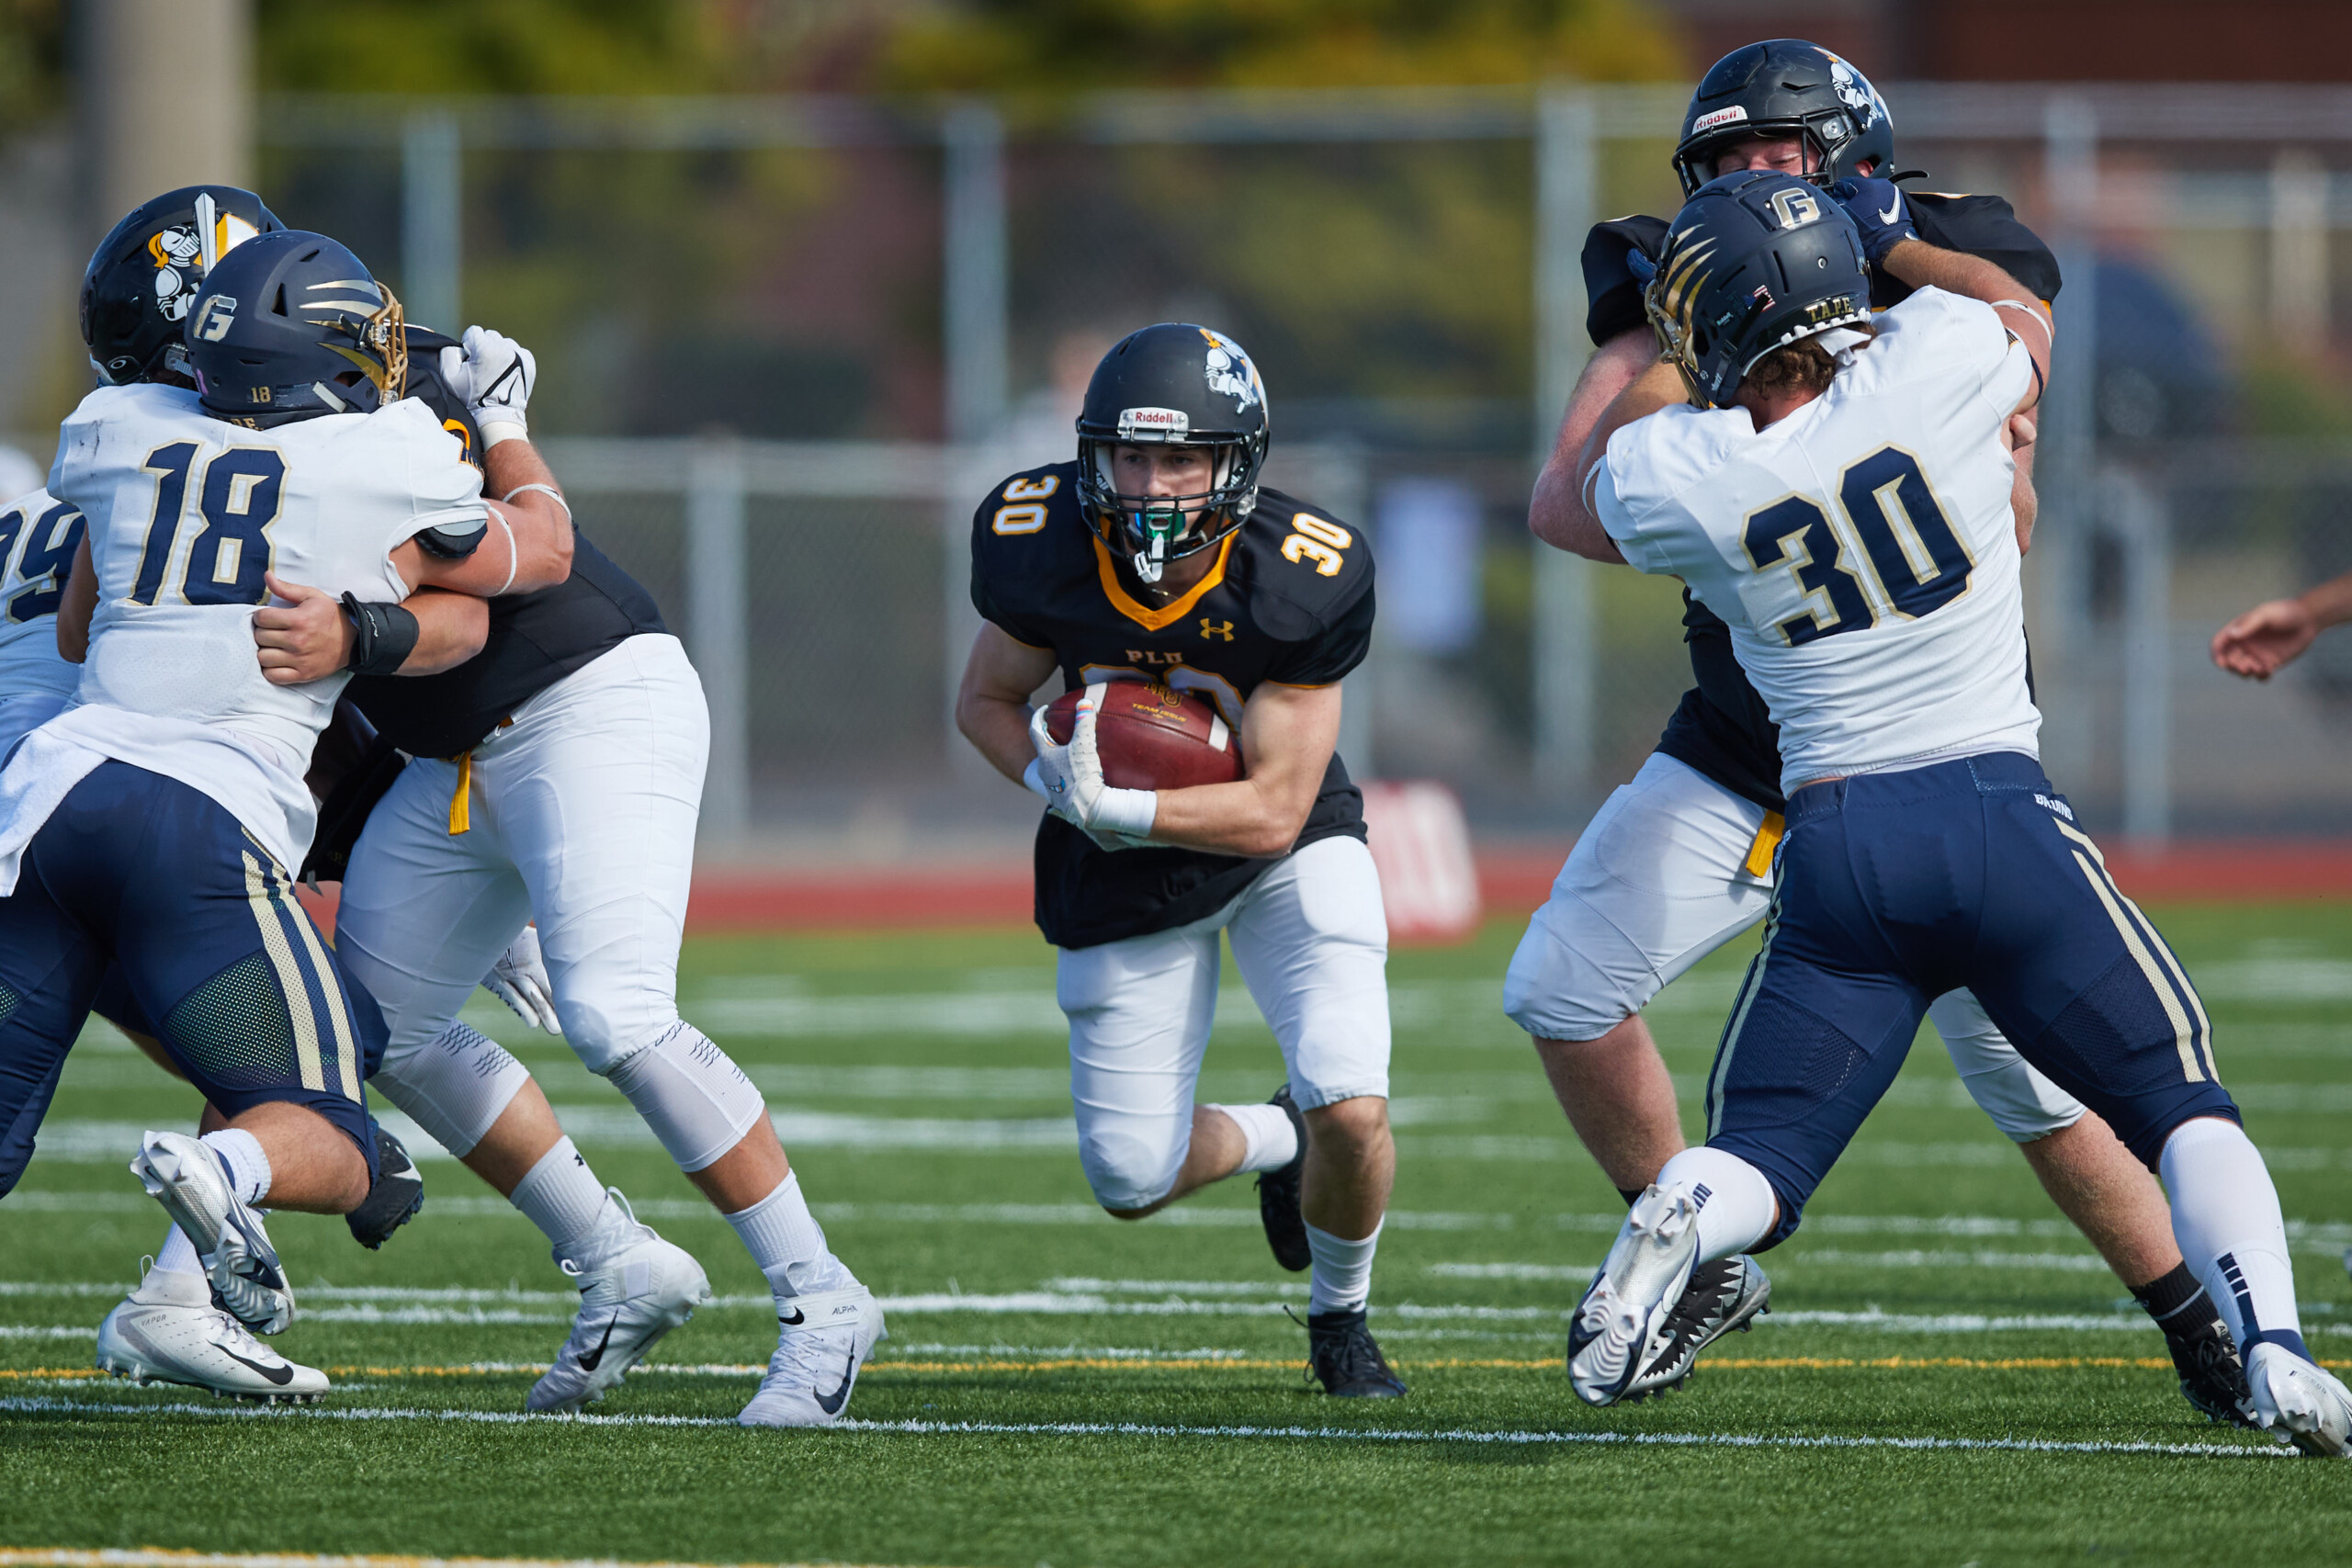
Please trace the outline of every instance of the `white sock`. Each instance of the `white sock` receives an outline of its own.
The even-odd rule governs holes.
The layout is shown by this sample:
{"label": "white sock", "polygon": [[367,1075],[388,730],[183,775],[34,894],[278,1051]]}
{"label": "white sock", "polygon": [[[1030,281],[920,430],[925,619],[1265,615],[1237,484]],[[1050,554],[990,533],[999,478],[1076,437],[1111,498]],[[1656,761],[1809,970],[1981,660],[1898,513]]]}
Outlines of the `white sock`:
{"label": "white sock", "polygon": [[184,1233],[175,1224],[167,1227],[167,1234],[155,1257],[153,1272],[180,1273],[202,1277],[204,1272],[200,1256]]}
{"label": "white sock", "polygon": [[1309,1224],[1305,1224],[1312,1258],[1309,1301],[1309,1315],[1362,1310],[1368,1300],[1370,1278],[1381,1227],[1362,1240],[1345,1240]]}
{"label": "white sock", "polygon": [[1670,1158],[1661,1170],[1656,1185],[1669,1188],[1680,1183],[1690,1186],[1698,1207],[1697,1221],[1701,1261],[1709,1261],[1747,1251],[1771,1231],[1777,1222],[1778,1200],[1767,1178],[1751,1164],[1724,1151],[1702,1146],[1686,1149]]}
{"label": "white sock", "polygon": [[1223,1113],[1238,1127],[1245,1140],[1245,1153],[1237,1172],[1262,1172],[1281,1169],[1296,1156],[1298,1146],[1297,1129],[1283,1107],[1269,1103],[1244,1105],[1211,1105],[1204,1108]]}
{"label": "white sock", "polygon": [[266,1154],[254,1135],[240,1128],[229,1128],[203,1135],[200,1141],[220,1156],[227,1168],[231,1182],[247,1205],[258,1205],[266,1198],[272,1183],[272,1170]]}
{"label": "white sock", "polygon": [[821,1226],[810,1213],[801,1190],[797,1171],[792,1171],[769,1196],[747,1209],[724,1215],[733,1225],[778,1300],[853,1284],[855,1278],[829,1251]]}
{"label": "white sock", "polygon": [[605,1190],[569,1136],[563,1136],[542,1156],[517,1185],[509,1201],[548,1238],[556,1261],[587,1266],[583,1255],[607,1201]]}
{"label": "white sock", "polygon": [[2160,1157],[2160,1170],[2171,1204],[2176,1238],[2188,1263],[2221,1309],[2244,1354],[2254,1343],[2275,1342],[2309,1359],[2310,1353],[2302,1339],[2289,1251],[2278,1195],[2259,1153],[2239,1126],[2222,1119],[2199,1118],[2185,1122],[2170,1135]]}

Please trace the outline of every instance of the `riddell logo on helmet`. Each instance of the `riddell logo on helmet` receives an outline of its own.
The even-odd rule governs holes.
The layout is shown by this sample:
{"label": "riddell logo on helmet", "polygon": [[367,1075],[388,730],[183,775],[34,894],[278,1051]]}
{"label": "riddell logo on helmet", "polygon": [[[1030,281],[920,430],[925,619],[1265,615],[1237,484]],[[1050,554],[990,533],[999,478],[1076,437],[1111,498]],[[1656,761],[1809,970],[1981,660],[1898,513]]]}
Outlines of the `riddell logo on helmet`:
{"label": "riddell logo on helmet", "polygon": [[1161,440],[1181,440],[1189,434],[1189,415],[1182,411],[1162,408],[1144,407],[1123,410],[1119,417],[1118,436],[1124,440],[1140,437]]}
{"label": "riddell logo on helmet", "polygon": [[1691,126],[1693,134],[1715,129],[1724,125],[1743,122],[1748,120],[1748,113],[1745,106],[1732,105],[1700,116]]}

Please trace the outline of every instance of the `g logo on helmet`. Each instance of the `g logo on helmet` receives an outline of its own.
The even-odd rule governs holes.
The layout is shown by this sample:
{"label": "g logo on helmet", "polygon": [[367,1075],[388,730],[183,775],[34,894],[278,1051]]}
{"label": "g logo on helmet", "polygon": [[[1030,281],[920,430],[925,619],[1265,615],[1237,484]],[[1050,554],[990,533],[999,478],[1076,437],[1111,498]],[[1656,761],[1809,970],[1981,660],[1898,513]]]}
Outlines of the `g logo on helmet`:
{"label": "g logo on helmet", "polygon": [[191,337],[197,341],[218,342],[224,338],[232,324],[238,301],[232,297],[215,295],[202,302],[191,329]]}
{"label": "g logo on helmet", "polygon": [[1822,210],[1818,200],[1809,190],[1789,187],[1775,192],[1770,199],[1770,204],[1778,219],[1780,227],[1784,230],[1806,225],[1819,220]]}

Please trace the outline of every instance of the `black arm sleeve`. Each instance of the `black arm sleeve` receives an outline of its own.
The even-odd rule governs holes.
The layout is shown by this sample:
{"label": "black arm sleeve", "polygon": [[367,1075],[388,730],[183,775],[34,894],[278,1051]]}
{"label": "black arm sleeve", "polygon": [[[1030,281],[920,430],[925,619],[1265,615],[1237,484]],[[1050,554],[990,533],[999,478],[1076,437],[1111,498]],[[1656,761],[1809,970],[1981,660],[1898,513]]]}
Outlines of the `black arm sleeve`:
{"label": "black arm sleeve", "polygon": [[1662,252],[1668,230],[1665,220],[1645,216],[1633,216],[1594,225],[1582,252],[1581,262],[1588,299],[1587,332],[1597,347],[1646,324],[1642,285],[1628,265],[1628,254],[1636,248],[1653,260]]}
{"label": "black arm sleeve", "polygon": [[2018,220],[2008,201],[1996,196],[1905,192],[1905,198],[1920,238],[1929,244],[1974,255],[2005,268],[2039,299],[2054,300],[2063,284],[2055,256],[2032,231]]}

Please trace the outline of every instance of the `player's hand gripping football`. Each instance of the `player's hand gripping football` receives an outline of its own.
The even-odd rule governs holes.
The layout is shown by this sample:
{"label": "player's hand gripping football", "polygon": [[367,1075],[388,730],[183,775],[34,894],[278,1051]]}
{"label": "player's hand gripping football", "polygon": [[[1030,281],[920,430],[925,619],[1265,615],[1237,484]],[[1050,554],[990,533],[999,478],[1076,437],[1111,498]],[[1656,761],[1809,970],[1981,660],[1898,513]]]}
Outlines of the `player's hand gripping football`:
{"label": "player's hand gripping football", "polygon": [[527,1023],[555,1036],[563,1032],[552,998],[551,983],[544,964],[536,926],[526,926],[499,958],[481,984]]}
{"label": "player's hand gripping football", "polygon": [[530,350],[496,331],[470,325],[462,336],[462,347],[446,347],[439,352],[443,380],[462,397],[481,429],[486,446],[508,438],[527,438],[526,408],[536,382],[536,360]]}
{"label": "player's hand gripping football", "polygon": [[1104,686],[1091,684],[1078,708],[1069,742],[1058,745],[1050,737],[1046,707],[1033,709],[1029,731],[1038,757],[1036,767],[1038,785],[1054,813],[1087,833],[1099,846],[1110,851],[1140,846],[1148,837],[1157,812],[1157,796],[1154,791],[1114,788],[1105,783],[1097,746],[1096,721]]}
{"label": "player's hand gripping football", "polygon": [[2250,679],[2266,680],[2304,652],[2321,629],[2319,618],[2301,599],[2281,599],[2261,604],[2230,621],[2214,635],[2211,647],[2212,660],[2224,671]]}
{"label": "player's hand gripping football", "polygon": [[1860,230],[1866,259],[1872,267],[1880,267],[1897,243],[1918,237],[1901,190],[1892,180],[1855,176],[1829,186],[1827,193],[1842,206]]}

